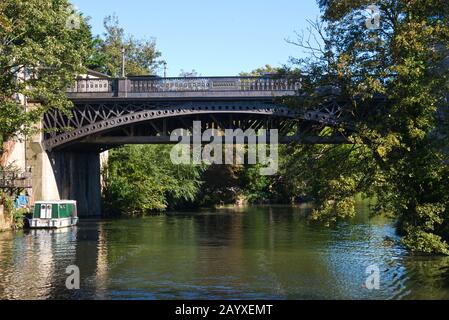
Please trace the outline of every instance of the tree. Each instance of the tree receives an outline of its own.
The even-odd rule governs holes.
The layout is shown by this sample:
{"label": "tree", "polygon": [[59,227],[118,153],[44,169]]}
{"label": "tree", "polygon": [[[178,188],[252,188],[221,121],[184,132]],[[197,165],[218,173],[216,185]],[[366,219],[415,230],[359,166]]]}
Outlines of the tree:
{"label": "tree", "polygon": [[104,185],[104,198],[106,206],[106,211],[110,214],[143,215],[153,211],[162,211],[168,208],[176,208],[178,203],[193,202],[201,184],[200,177],[202,166],[186,165],[175,165],[170,162],[170,146],[126,146],[115,150],[111,150],[107,167],[103,173]]}
{"label": "tree", "polygon": [[261,67],[251,71],[252,72],[242,72],[238,75],[243,76],[261,76],[269,74],[278,74],[283,73],[285,72],[285,68],[275,68],[268,64],[267,64],[263,67]]}
{"label": "tree", "polygon": [[240,183],[238,173],[241,168],[240,166],[227,165],[211,164],[204,172],[201,178],[203,182],[201,189],[196,199],[199,206],[212,207],[216,205],[235,204],[240,192]]}
{"label": "tree", "polygon": [[[347,102],[347,114],[352,115],[350,124],[356,129],[351,138],[352,146],[303,146],[297,156],[304,165],[308,191],[312,193],[317,206],[314,217],[335,220],[354,211],[353,196],[358,192],[377,196],[378,200],[375,212],[389,214],[397,219],[399,232],[404,236],[403,241],[412,251],[449,254],[449,194],[449,167],[447,115],[448,72],[440,67],[447,54],[447,46],[449,37],[449,5],[447,1],[427,0],[387,0],[377,1],[379,11],[372,16],[366,11],[371,1],[356,0],[342,1],[321,0],[322,20],[312,25],[320,38],[315,45],[301,39],[296,43],[313,53],[310,58],[296,60],[306,75],[303,88],[304,93],[300,108],[311,108],[325,98],[316,94],[316,87],[337,86],[340,92],[338,99]],[[380,29],[371,23],[380,20]]]}
{"label": "tree", "polygon": [[[68,1],[64,0],[1,0],[0,5],[0,143],[2,147],[0,151],[2,155],[5,151],[6,142],[20,138],[35,131],[36,125],[41,119],[44,113],[50,109],[57,109],[65,111],[72,105],[66,97],[66,89],[72,84],[76,74],[83,72],[83,65],[90,53],[89,49],[91,34],[88,26],[83,18],[73,10]],[[23,105],[22,97],[28,102],[39,102],[26,109]]]}
{"label": "tree", "polygon": [[162,55],[156,48],[156,43],[154,39],[135,39],[133,36],[125,34],[125,30],[120,26],[118,17],[114,15],[105,17],[104,22],[105,32],[102,37],[94,37],[93,44],[95,51],[89,62],[89,67],[94,70],[108,74],[117,77],[121,75],[122,65],[122,49],[125,49],[125,71],[126,75],[143,75],[154,74],[162,62],[157,59]]}

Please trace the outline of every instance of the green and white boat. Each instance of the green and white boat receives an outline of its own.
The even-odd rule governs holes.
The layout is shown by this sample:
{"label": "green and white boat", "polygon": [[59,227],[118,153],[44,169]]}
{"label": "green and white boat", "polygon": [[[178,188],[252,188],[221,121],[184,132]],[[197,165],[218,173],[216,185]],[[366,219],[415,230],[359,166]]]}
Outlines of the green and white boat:
{"label": "green and white boat", "polygon": [[76,225],[78,221],[77,212],[77,206],[76,201],[63,200],[61,201],[40,201],[35,203],[34,208],[33,215],[31,219],[29,219],[29,224],[30,228],[48,228],[53,229],[70,227]]}

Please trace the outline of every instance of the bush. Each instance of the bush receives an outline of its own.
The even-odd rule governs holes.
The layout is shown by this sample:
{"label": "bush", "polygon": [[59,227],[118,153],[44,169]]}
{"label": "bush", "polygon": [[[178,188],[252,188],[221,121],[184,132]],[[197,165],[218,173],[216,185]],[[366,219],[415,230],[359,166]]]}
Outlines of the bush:
{"label": "bush", "polygon": [[17,229],[22,229],[24,226],[24,221],[27,210],[25,209],[18,209],[14,208],[14,200],[12,197],[3,195],[3,200],[5,216],[7,216],[11,222],[11,228],[16,230]]}
{"label": "bush", "polygon": [[128,146],[117,149],[110,152],[108,164],[103,173],[104,187],[103,193],[105,209],[108,215],[143,215],[155,211],[163,211],[169,207],[174,208],[186,202],[193,202],[200,186],[201,166],[185,165],[175,165],[170,162],[170,146]]}

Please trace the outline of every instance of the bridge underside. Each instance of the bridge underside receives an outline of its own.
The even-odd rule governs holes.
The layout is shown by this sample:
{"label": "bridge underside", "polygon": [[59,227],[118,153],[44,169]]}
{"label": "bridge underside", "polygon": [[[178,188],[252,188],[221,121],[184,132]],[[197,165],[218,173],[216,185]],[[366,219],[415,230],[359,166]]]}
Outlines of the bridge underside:
{"label": "bridge underside", "polygon": [[[324,129],[324,125],[285,117],[274,117],[266,115],[238,114],[228,113],[212,114],[205,114],[189,115],[181,117],[168,117],[119,127],[91,135],[68,143],[56,149],[59,150],[65,149],[78,150],[92,150],[103,151],[123,145],[134,144],[175,144],[179,142],[184,143],[188,139],[174,139],[170,137],[175,130],[183,129],[185,134],[191,136],[195,122],[200,122],[202,132],[212,128],[217,134],[221,134],[228,129],[235,131],[240,129],[244,132],[250,129],[257,133],[262,129],[266,131],[268,140],[270,130],[274,129],[278,130],[280,145],[294,142],[306,144],[340,144],[348,142],[343,135],[331,134],[325,136],[321,135]],[[204,145],[210,141],[203,141]],[[244,143],[252,143],[247,141]]]}
{"label": "bridge underside", "polygon": [[[47,133],[44,145],[47,150],[76,149],[102,151],[126,144],[169,144],[178,142],[170,140],[170,135],[174,130],[181,129],[192,132],[192,128],[195,121],[201,121],[201,130],[214,129],[218,131],[228,129],[240,129],[244,131],[251,129],[257,131],[261,129],[277,129],[279,133],[279,143],[289,143],[293,142],[318,144],[322,143],[339,144],[348,142],[345,134],[335,129],[340,111],[338,106],[334,105],[303,113],[288,108],[268,101],[238,101],[216,102],[207,101],[167,103],[159,102],[147,103],[137,102],[92,104],[88,103],[77,104],[72,113],[72,117],[67,117],[57,112],[47,114],[45,124],[46,129],[59,128],[60,132]],[[65,128],[73,128],[65,132]]]}

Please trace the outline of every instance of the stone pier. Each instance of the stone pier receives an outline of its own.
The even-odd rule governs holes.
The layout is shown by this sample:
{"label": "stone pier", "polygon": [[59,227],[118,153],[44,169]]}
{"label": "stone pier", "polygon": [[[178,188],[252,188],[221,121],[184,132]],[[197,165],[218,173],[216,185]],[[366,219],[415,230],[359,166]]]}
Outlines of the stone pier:
{"label": "stone pier", "polygon": [[[37,135],[25,141],[15,143],[8,161],[21,171],[29,170],[26,168],[31,168],[32,174],[32,190],[28,190],[31,196],[30,200],[32,205],[35,201],[76,200],[78,207],[78,213],[80,217],[93,216],[101,216],[101,192],[100,175],[101,173],[100,154],[94,151],[58,151],[48,152],[43,148],[40,135]],[[102,162],[107,161],[107,152],[102,155]],[[3,220],[0,214],[0,228]]]}
{"label": "stone pier", "polygon": [[57,151],[48,153],[60,199],[68,199],[77,201],[78,211],[78,215],[82,217],[91,216],[101,216],[101,192],[100,175],[101,169],[99,153],[95,152]]}

